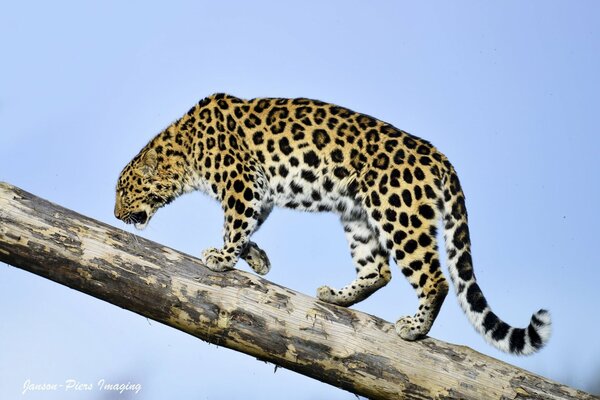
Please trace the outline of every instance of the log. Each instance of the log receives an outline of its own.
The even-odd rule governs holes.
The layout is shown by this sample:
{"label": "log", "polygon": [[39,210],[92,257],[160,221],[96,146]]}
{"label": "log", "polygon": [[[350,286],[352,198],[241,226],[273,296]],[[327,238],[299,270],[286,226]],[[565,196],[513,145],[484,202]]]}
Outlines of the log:
{"label": "log", "polygon": [[218,274],[204,267],[199,259],[71,211],[5,183],[0,183],[0,260],[175,328],[208,342],[236,350],[368,398],[377,399],[516,399],[592,399],[596,397],[555,382],[479,353],[471,349],[428,338],[415,342],[404,341],[396,334],[393,325],[379,318],[357,311],[329,304],[270,282],[258,276],[238,270]]}

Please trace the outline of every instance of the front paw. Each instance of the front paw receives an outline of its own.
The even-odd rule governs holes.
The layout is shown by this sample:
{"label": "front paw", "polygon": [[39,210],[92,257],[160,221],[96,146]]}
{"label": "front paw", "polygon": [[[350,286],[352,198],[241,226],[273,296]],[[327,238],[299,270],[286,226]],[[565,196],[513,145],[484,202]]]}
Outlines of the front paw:
{"label": "front paw", "polygon": [[233,269],[235,264],[235,261],[231,255],[225,253],[221,250],[214,248],[209,248],[203,251],[202,256],[205,266],[211,270],[217,272],[222,272]]}
{"label": "front paw", "polygon": [[253,242],[249,242],[246,248],[241,256],[256,273],[260,275],[266,275],[269,271],[271,266],[269,260],[265,251],[261,249]]}

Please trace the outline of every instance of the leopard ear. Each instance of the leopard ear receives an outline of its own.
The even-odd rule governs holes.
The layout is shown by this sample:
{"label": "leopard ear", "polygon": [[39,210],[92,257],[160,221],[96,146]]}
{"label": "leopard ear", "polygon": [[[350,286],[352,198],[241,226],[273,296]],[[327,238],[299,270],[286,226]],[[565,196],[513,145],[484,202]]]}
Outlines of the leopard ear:
{"label": "leopard ear", "polygon": [[141,176],[146,177],[150,177],[154,175],[156,171],[158,164],[158,157],[156,152],[154,149],[150,149],[141,156],[140,163],[138,167],[138,171]]}

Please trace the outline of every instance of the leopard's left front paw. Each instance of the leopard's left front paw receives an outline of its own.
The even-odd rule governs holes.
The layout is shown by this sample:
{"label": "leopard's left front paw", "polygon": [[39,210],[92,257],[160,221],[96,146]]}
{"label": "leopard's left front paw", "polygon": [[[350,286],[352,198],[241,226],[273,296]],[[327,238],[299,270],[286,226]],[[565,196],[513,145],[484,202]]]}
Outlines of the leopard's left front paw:
{"label": "leopard's left front paw", "polygon": [[224,251],[214,248],[209,248],[203,251],[202,256],[204,263],[206,267],[213,271],[218,272],[222,272],[233,269],[235,264],[235,261],[231,255],[223,252]]}
{"label": "leopard's left front paw", "polygon": [[266,253],[264,250],[260,249],[256,243],[250,241],[242,253],[241,258],[245,260],[254,271],[260,275],[265,275],[269,272],[271,265]]}

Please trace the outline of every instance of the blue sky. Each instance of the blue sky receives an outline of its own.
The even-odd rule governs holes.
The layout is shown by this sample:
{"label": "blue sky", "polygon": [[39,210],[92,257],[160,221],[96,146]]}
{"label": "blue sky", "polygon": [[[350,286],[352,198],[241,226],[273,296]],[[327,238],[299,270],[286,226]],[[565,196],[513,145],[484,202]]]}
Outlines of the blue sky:
{"label": "blue sky", "polygon": [[[309,97],[337,103],[374,116],[431,141],[449,157],[458,171],[467,197],[475,270],[483,290],[496,313],[512,325],[524,326],[539,307],[549,308],[553,317],[553,335],[546,349],[524,359],[499,353],[479,338],[460,310],[451,291],[430,336],[463,345],[572,386],[600,392],[599,292],[600,264],[597,242],[600,158],[598,108],[600,101],[600,5],[595,1],[415,2],[308,1],[298,2],[257,1],[91,2],[5,2],[0,7],[0,180],[107,223],[130,230],[112,216],[115,181],[121,169],[151,137],[208,94],[224,91],[245,98],[264,96]],[[68,399],[163,398],[225,399],[248,398],[275,399],[353,399],[354,395],[293,373],[229,350],[210,345],[175,330],[15,268],[0,263],[0,398]],[[341,226],[334,215],[276,210],[254,238],[269,254],[273,267],[267,279],[311,295],[322,284],[341,286],[353,279],[353,268]],[[159,212],[141,235],[197,256],[208,246],[219,245],[222,222],[219,204],[198,193],[185,196]],[[415,311],[416,295],[395,267],[391,284],[354,308],[391,320]],[[20,393],[27,378],[36,383],[63,383],[68,379],[94,384],[100,380],[142,384],[141,394],[112,397],[104,391]]]}

